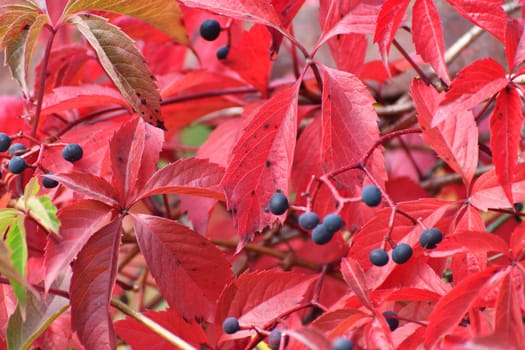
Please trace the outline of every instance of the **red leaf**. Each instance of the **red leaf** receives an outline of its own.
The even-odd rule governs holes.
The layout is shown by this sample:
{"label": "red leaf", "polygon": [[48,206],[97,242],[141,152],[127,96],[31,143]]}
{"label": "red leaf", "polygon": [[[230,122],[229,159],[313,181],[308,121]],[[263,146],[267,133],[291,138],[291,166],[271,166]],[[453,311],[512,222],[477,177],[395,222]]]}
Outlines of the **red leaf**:
{"label": "red leaf", "polygon": [[238,119],[232,119],[224,122],[211,132],[207,139],[199,148],[196,154],[196,158],[207,159],[212,163],[218,164],[224,167],[226,167],[231,156],[234,145],[241,134],[242,124]]}
{"label": "red leaf", "polygon": [[129,106],[120,93],[116,89],[98,85],[90,85],[86,84],[81,86],[64,86],[53,89],[53,92],[44,96],[44,101],[41,113],[43,115],[47,115],[73,109],[77,109],[85,107],[103,106],[106,107],[116,104],[128,108]]}
{"label": "red leaf", "polygon": [[156,194],[166,193],[194,195],[222,200],[224,199],[219,183],[223,175],[223,169],[221,166],[211,163],[206,160],[193,158],[182,159],[166,166],[155,173],[146,184],[142,190],[137,196],[137,201],[143,198]]}
{"label": "red leaf", "polygon": [[458,220],[455,229],[457,230],[480,231],[486,231],[485,225],[483,219],[479,210],[470,204],[469,204],[464,207],[465,208]]}
{"label": "red leaf", "polygon": [[509,254],[509,248],[507,243],[503,239],[496,235],[482,231],[480,232],[468,231],[470,232],[459,232],[452,235],[448,235],[439,245],[427,254],[432,257],[447,257],[455,254],[462,253],[499,252],[497,253]]}
{"label": "red leaf", "polygon": [[272,195],[278,188],[288,196],[291,169],[293,161],[297,130],[297,102],[300,79],[295,85],[285,90],[278,92],[257,110],[250,120],[244,132],[235,145],[231,159],[221,183],[224,187],[227,199],[228,208],[232,210],[236,228],[243,238],[250,237],[254,231],[260,231],[275,220],[275,215],[263,211]]}
{"label": "red leaf", "polygon": [[379,45],[379,49],[384,62],[388,62],[388,55],[392,42],[404,16],[410,1],[411,0],[386,0],[382,6],[377,19],[376,29],[373,41]]}
{"label": "red leaf", "polygon": [[[145,311],[143,315],[156,322],[174,334],[198,348],[208,343],[206,336],[199,324],[192,320],[186,320],[173,310],[169,309],[164,311]],[[173,350],[173,345],[133,318],[128,317],[115,323],[115,329],[119,336],[130,346],[134,349],[165,350]]]}
{"label": "red leaf", "polygon": [[270,43],[271,39],[270,34],[265,26],[256,24],[247,31],[243,32],[242,36],[238,42],[233,42],[226,60],[224,60],[224,64],[234,70],[243,79],[248,83],[263,93],[267,94],[268,90],[268,83],[270,75],[271,64],[270,55]]}
{"label": "red leaf", "polygon": [[[471,194],[468,199],[469,203],[473,205],[480,210],[485,211],[489,208],[509,208],[513,206],[505,194],[503,189],[499,183],[495,170],[491,170],[479,177],[473,184]],[[512,186],[512,196],[514,201],[519,202],[525,200],[525,164],[518,163],[514,175]]]}
{"label": "red leaf", "polygon": [[494,331],[498,338],[507,340],[508,344],[511,345],[517,349],[521,349],[525,348],[525,330],[523,326],[522,315],[517,293],[522,293],[523,280],[521,272],[519,276],[520,281],[516,283],[513,282],[511,272],[503,278],[495,308]]}
{"label": "red leaf", "polygon": [[73,266],[73,275],[70,288],[72,324],[82,343],[87,349],[116,349],[116,339],[112,320],[109,313],[109,303],[117,272],[118,255],[121,236],[121,221],[119,220],[111,223],[100,230],[91,237],[78,256]]}
{"label": "red leaf", "polygon": [[287,27],[291,22],[306,0],[271,0],[272,4],[276,13],[280,16],[281,22],[282,27]]}
{"label": "red leaf", "polygon": [[319,277],[291,272],[261,271],[252,273],[245,273],[231,283],[224,291],[219,301],[218,310],[216,321],[220,322],[229,316],[238,317],[241,325],[263,326],[268,322],[279,317],[279,315],[304,301],[306,295],[312,285]]}
{"label": "red leaf", "polygon": [[206,0],[180,0],[183,4],[189,7],[196,7],[220,14],[226,16],[246,21],[260,23],[278,28],[280,27],[281,21],[270,1],[262,0],[241,0],[237,1],[225,0],[216,0],[212,1]]}
{"label": "red leaf", "polygon": [[112,206],[119,206],[118,195],[114,188],[105,180],[98,176],[88,173],[70,172],[66,173],[49,175],[46,176],[55,180],[74,191],[85,195],[91,198],[102,202]]}
{"label": "red leaf", "polygon": [[504,43],[505,32],[508,16],[502,8],[503,0],[447,0],[448,3],[463,17],[482,28],[496,37],[500,42]]}
{"label": "red leaf", "polygon": [[50,288],[53,282],[75,258],[92,235],[108,224],[111,218],[111,208],[104,204],[97,201],[89,200],[84,200],[72,204],[63,208],[59,211],[57,216],[61,223],[60,231],[59,232],[60,236],[48,235],[45,250],[44,266],[46,271],[45,282],[46,291]]}
{"label": "red leaf", "polygon": [[491,129],[490,144],[496,173],[499,181],[507,197],[511,203],[514,203],[512,192],[512,187],[513,179],[518,161],[517,154],[521,138],[521,130],[517,126],[522,124],[522,117],[520,96],[517,90],[509,86],[501,91],[496,100],[494,111],[490,118],[490,131]]}
{"label": "red leaf", "polygon": [[[192,318],[201,318],[208,320],[214,314],[216,302],[222,290],[232,278],[231,268],[221,251],[199,234],[177,222],[159,217],[140,215],[133,215],[139,246],[148,264],[150,270],[167,302],[187,319]],[[188,300],[193,300],[189,304]]]}
{"label": "red leaf", "polygon": [[434,88],[426,85],[420,80],[413,80],[410,89],[410,93],[413,99],[418,113],[417,116],[423,132],[423,138],[444,161],[457,173],[461,175],[466,188],[469,188],[471,182],[476,170],[478,163],[478,129],[471,111],[462,110],[451,115],[441,123],[431,128],[432,116],[437,109],[440,102],[443,96],[438,94]]}
{"label": "red leaf", "polygon": [[458,73],[434,117],[432,121],[432,127],[437,125],[459,110],[467,110],[473,108],[485,100],[493,96],[507,85],[509,81],[503,68],[498,62],[491,58],[476,61],[462,69]]}
{"label": "red leaf", "polygon": [[348,330],[356,328],[362,325],[362,324],[371,320],[371,316],[366,314],[359,310],[347,308],[343,309],[334,310],[324,313],[311,324],[316,328],[326,333],[330,338],[340,336],[346,333]]}
{"label": "red leaf", "polygon": [[428,320],[429,322],[425,335],[425,348],[433,348],[439,340],[442,337],[454,329],[479,296],[480,290],[491,278],[499,267],[493,267],[483,271],[478,274],[468,277],[460,283],[456,285],[454,289],[446,295],[437,303]]}
{"label": "red leaf", "polygon": [[[365,35],[374,33],[376,29],[376,24],[378,13],[378,7],[365,4],[361,4],[347,11],[340,11],[343,10],[337,7],[341,5],[341,3],[337,1],[332,1],[327,13],[326,19],[323,28],[323,32],[314,48],[314,52],[324,43],[333,37],[344,34],[363,34]],[[334,23],[334,19],[339,20]],[[346,51],[348,54],[348,47]],[[350,59],[352,57],[346,57]]]}
{"label": "red leaf", "polygon": [[512,72],[519,64],[525,60],[525,45],[523,33],[523,28],[521,24],[517,19],[512,18],[507,21],[507,24],[505,30],[505,51],[507,60],[507,64],[509,68],[509,72]]}
{"label": "red leaf", "polygon": [[[373,107],[374,101],[365,86],[358,78],[351,74],[324,67],[323,72],[322,123],[321,158],[327,171],[335,170],[345,165],[356,163],[379,138],[379,131],[377,123],[377,115]],[[376,181],[382,184],[386,177],[381,149],[377,147],[367,164]],[[336,177],[337,182],[355,190],[361,185],[363,176],[363,172],[347,172]]]}
{"label": "red leaf", "polygon": [[370,298],[366,281],[366,277],[363,270],[356,260],[349,258],[343,258],[341,262],[341,272],[346,282],[350,288],[360,300],[363,305],[370,309],[372,309]]}
{"label": "red leaf", "polygon": [[126,208],[130,205],[138,189],[144,185],[146,181],[151,175],[156,167],[158,156],[162,148],[163,138],[163,134],[160,129],[149,126],[140,118],[134,118],[123,125],[111,138],[109,147],[110,151],[112,174],[113,174],[112,183],[113,187],[118,191],[120,201]]}
{"label": "red leaf", "polygon": [[447,65],[444,56],[444,43],[443,30],[440,19],[439,13],[432,0],[417,0],[413,6],[412,19],[412,37],[417,53],[421,56],[424,61],[429,63],[437,74],[446,84],[450,84],[450,78],[448,74]]}
{"label": "red leaf", "polygon": [[[320,332],[313,328],[308,327],[304,327],[295,330],[293,329],[286,330],[286,334],[293,340],[297,340],[301,345],[305,346],[309,349],[331,349],[331,342]],[[292,347],[293,343],[289,346]]]}
{"label": "red leaf", "polygon": [[525,224],[523,223],[522,223],[514,229],[511,236],[510,243],[510,249],[511,247],[513,257],[516,258],[520,255],[525,247]]}

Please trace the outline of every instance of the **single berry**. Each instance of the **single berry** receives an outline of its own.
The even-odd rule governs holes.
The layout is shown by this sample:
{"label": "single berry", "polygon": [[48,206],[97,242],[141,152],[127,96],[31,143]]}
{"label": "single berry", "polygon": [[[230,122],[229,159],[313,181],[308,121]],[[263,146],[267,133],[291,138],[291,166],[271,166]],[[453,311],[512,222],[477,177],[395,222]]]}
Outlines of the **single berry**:
{"label": "single berry", "polygon": [[46,188],[51,189],[49,188],[54,188],[58,186],[58,182],[57,181],[46,176],[43,176],[42,181],[42,185]]}
{"label": "single berry", "polygon": [[395,263],[400,264],[406,263],[409,260],[412,255],[412,247],[409,245],[405,243],[399,243],[392,251],[392,259]]}
{"label": "single berry", "polygon": [[3,133],[0,133],[0,152],[3,152],[9,149],[9,147],[11,144],[11,140],[10,136],[5,133],[1,132]]}
{"label": "single berry", "polygon": [[10,146],[8,153],[10,156],[17,155],[22,153],[24,152],[21,152],[26,150],[26,148],[23,144],[19,143],[15,143]]}
{"label": "single berry", "polygon": [[219,47],[216,52],[216,55],[217,59],[222,60],[227,58],[230,48],[228,45],[224,45],[224,46]]}
{"label": "single berry", "polygon": [[278,193],[273,194],[269,202],[269,207],[271,212],[275,215],[281,215],[285,213],[289,206],[288,200],[286,196],[280,192],[276,192]]}
{"label": "single berry", "polygon": [[376,266],[383,266],[387,264],[389,260],[389,257],[385,250],[383,249],[378,248],[371,251],[369,255],[369,258],[372,264]]}
{"label": "single berry", "polygon": [[304,229],[307,230],[315,228],[319,223],[320,220],[318,215],[314,212],[305,212],[299,216],[298,221],[299,225]]}
{"label": "single berry", "polygon": [[435,248],[437,244],[441,242],[443,238],[442,232],[438,229],[436,228],[432,228],[428,229],[425,229],[421,234],[419,240],[420,244],[425,248],[431,249]]}
{"label": "single berry", "polygon": [[343,222],[340,215],[336,213],[326,215],[323,219],[323,223],[326,227],[327,229],[333,233],[334,233],[343,227]]}
{"label": "single berry", "polygon": [[64,147],[62,151],[62,155],[64,159],[70,162],[75,162],[81,159],[83,155],[83,151],[80,145],[76,144],[69,144]]}
{"label": "single berry", "polygon": [[27,166],[27,164],[23,158],[19,156],[15,156],[9,161],[9,165],[8,166],[10,171],[15,174],[19,174],[23,172]]}
{"label": "single berry", "polygon": [[399,324],[399,320],[397,319],[398,315],[393,311],[387,311],[383,312],[383,315],[388,324],[391,331],[393,331],[398,328]]}
{"label": "single berry", "polygon": [[313,229],[312,234],[312,239],[315,243],[319,245],[323,245],[327,243],[332,239],[334,232],[329,231],[326,227],[325,224],[319,224]]}
{"label": "single berry", "polygon": [[278,350],[280,346],[280,343],[282,338],[282,334],[281,330],[277,329],[273,329],[268,336],[267,343],[268,341],[268,346],[273,350]]}
{"label": "single berry", "polygon": [[221,29],[220,23],[217,21],[212,19],[208,19],[204,21],[203,21],[200,27],[200,33],[201,37],[208,41],[213,41],[217,39],[220,33]]}
{"label": "single berry", "polygon": [[223,322],[222,327],[225,333],[229,334],[233,334],[240,330],[240,326],[237,318],[233,317],[227,317]]}
{"label": "single berry", "polygon": [[352,341],[344,337],[337,337],[332,343],[332,350],[351,350],[353,349],[353,345]]}
{"label": "single berry", "polygon": [[381,202],[382,196],[380,191],[378,187],[374,185],[368,185],[363,188],[361,195],[362,200],[367,206],[372,207],[378,206]]}

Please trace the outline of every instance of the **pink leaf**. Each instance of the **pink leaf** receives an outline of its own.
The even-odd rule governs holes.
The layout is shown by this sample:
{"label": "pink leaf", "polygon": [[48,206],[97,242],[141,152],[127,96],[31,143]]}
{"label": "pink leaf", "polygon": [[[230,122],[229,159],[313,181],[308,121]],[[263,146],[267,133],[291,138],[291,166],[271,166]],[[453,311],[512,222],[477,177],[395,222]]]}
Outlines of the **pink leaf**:
{"label": "pink leaf", "polygon": [[[377,123],[377,115],[373,107],[374,100],[370,95],[365,86],[358,78],[351,74],[324,67],[323,71],[322,124],[321,158],[326,170],[331,171],[346,165],[354,164],[360,160],[379,137],[379,131]],[[379,183],[383,183],[386,177],[383,158],[379,148],[377,148],[368,161],[369,169]],[[337,182],[354,191],[362,182],[363,172],[346,172],[336,177]]]}
{"label": "pink leaf", "polygon": [[341,272],[346,282],[350,288],[356,295],[360,300],[367,308],[372,309],[368,288],[366,282],[366,278],[364,272],[361,267],[355,259],[349,258],[343,258],[341,262]]}
{"label": "pink leaf", "polygon": [[113,174],[112,183],[113,187],[118,191],[120,200],[127,207],[131,204],[136,192],[142,187],[152,174],[156,168],[159,154],[162,148],[163,138],[163,131],[147,124],[140,118],[134,118],[123,125],[111,138],[109,147],[110,153],[112,173]]}
{"label": "pink leaf", "polygon": [[[309,349],[331,349],[331,342],[321,333],[314,328],[308,327],[302,327],[304,328],[286,330],[286,334],[293,340],[296,340],[302,345]],[[292,345],[293,343],[289,344]]]}
{"label": "pink leaf", "polygon": [[264,211],[272,194],[279,190],[288,195],[291,169],[293,160],[297,129],[297,103],[299,83],[279,92],[273,96],[255,112],[235,146],[223,179],[221,183],[226,193],[228,208],[233,211],[235,225],[243,238],[251,237],[253,232],[260,231],[275,220],[275,216]]}
{"label": "pink leaf", "polygon": [[223,169],[221,166],[211,163],[206,160],[193,158],[182,159],[166,166],[155,173],[146,184],[142,190],[137,196],[137,200],[156,194],[166,193],[193,195],[223,200],[224,196],[219,186],[219,183],[223,175]]}
{"label": "pink leaf", "polygon": [[[176,335],[198,348],[208,343],[207,338],[199,324],[192,320],[186,320],[180,315],[172,309],[162,311],[153,311],[151,310],[141,313],[146,317],[156,322],[172,333]],[[134,349],[163,350],[173,350],[173,345],[133,318],[128,317],[115,323],[115,329],[118,335],[130,346]]]}
{"label": "pink leaf", "polygon": [[88,349],[116,349],[116,339],[112,321],[109,311],[109,303],[117,272],[118,257],[121,235],[121,221],[117,220],[104,227],[92,236],[83,248],[73,266],[73,275],[70,288],[72,324],[82,343]]}
{"label": "pink leaf", "polygon": [[105,180],[98,176],[88,173],[70,172],[66,173],[49,175],[46,176],[55,180],[74,191],[85,195],[91,198],[102,202],[112,206],[119,206],[118,195],[114,188]]}
{"label": "pink leaf", "polygon": [[433,348],[441,337],[449,333],[455,327],[468,311],[479,296],[480,291],[485,284],[489,281],[499,267],[494,267],[485,270],[475,275],[468,277],[460,283],[456,285],[454,289],[446,295],[437,303],[428,320],[429,322],[425,335],[425,348]]}
{"label": "pink leaf", "polygon": [[490,131],[491,129],[490,144],[495,168],[498,179],[507,197],[511,203],[514,203],[512,192],[513,177],[515,173],[518,161],[517,154],[521,138],[521,130],[517,126],[522,125],[522,116],[520,95],[516,89],[509,86],[501,91],[497,98],[494,110],[490,118]]}
{"label": "pink leaf", "polygon": [[53,92],[44,96],[44,101],[41,113],[43,115],[47,115],[61,112],[66,110],[75,109],[86,107],[102,106],[106,107],[114,104],[128,108],[129,105],[118,91],[112,88],[98,85],[83,85],[81,86],[64,86],[53,89]]}
{"label": "pink leaf", "polygon": [[59,211],[57,216],[61,223],[59,234],[61,236],[48,235],[45,250],[45,255],[44,264],[46,272],[45,279],[45,287],[48,290],[53,282],[75,258],[93,234],[109,223],[111,216],[111,208],[104,204],[97,201],[89,200],[84,200],[72,204],[63,208]]}
{"label": "pink leaf", "polygon": [[508,16],[502,8],[503,0],[447,0],[448,3],[463,17],[482,28],[496,37],[500,42],[504,43],[505,29],[507,22]]}
{"label": "pink leaf", "polygon": [[422,57],[424,61],[429,63],[437,74],[446,84],[450,84],[450,80],[444,56],[444,43],[443,30],[440,19],[439,13],[432,0],[417,0],[413,6],[412,21],[412,37],[417,53]]}
{"label": "pink leaf", "polygon": [[388,62],[388,54],[392,43],[410,2],[410,0],[386,0],[382,6],[377,19],[376,29],[373,41],[379,45],[379,49],[384,63]]}
{"label": "pink leaf", "polygon": [[458,73],[434,117],[432,121],[432,126],[436,126],[451,115],[458,112],[458,110],[465,110],[472,109],[485,100],[493,96],[507,85],[509,81],[503,68],[498,62],[491,58],[478,60],[462,69]]}
{"label": "pink leaf", "polygon": [[304,301],[307,293],[318,277],[310,275],[305,275],[293,272],[261,271],[252,273],[245,273],[231,283],[225,290],[220,298],[216,320],[220,321],[229,316],[238,317],[241,325],[263,326],[268,322],[276,318],[282,313]]}
{"label": "pink leaf", "polygon": [[[223,253],[201,235],[174,221],[148,215],[133,215],[139,246],[162,293],[168,303],[186,318],[203,318],[207,320],[214,314],[216,302],[221,292],[232,277],[231,268]],[[193,300],[189,304],[188,300]]]}
{"label": "pink leaf", "polygon": [[241,0],[237,1],[225,0],[215,0],[211,1],[207,0],[180,0],[183,4],[189,7],[196,7],[220,14],[226,16],[246,21],[259,23],[279,28],[281,21],[270,1],[260,0]]}
{"label": "pink leaf", "polygon": [[452,235],[447,236],[439,245],[427,254],[432,257],[446,257],[461,253],[499,252],[497,253],[509,254],[509,248],[507,244],[503,239],[496,235],[482,231],[480,232],[469,231],[465,232],[458,232]]}
{"label": "pink leaf", "polygon": [[519,298],[518,293],[522,293],[523,277],[522,273],[519,273],[519,281],[515,282],[513,280],[512,274],[508,273],[504,278],[501,285],[495,308],[494,331],[495,335],[501,339],[505,339],[510,344],[518,349],[521,349],[525,347],[525,330],[523,326],[522,315],[520,308]]}
{"label": "pink leaf", "polygon": [[456,172],[461,175],[466,188],[469,188],[471,182],[478,164],[478,129],[471,111],[462,110],[457,113],[451,115],[441,123],[431,128],[432,116],[438,107],[439,102],[443,98],[432,87],[425,85],[421,80],[414,80],[411,85],[410,90],[417,112],[418,119],[423,131],[423,138],[444,161]]}

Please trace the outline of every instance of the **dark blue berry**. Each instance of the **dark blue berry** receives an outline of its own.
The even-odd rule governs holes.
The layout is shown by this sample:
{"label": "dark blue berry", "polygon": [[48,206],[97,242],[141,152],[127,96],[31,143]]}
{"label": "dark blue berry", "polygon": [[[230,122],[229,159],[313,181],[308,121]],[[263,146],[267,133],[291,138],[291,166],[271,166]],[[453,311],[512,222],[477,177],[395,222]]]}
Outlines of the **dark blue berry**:
{"label": "dark blue berry", "polygon": [[268,345],[272,350],[278,350],[280,346],[280,343],[282,338],[282,334],[281,330],[277,329],[273,329],[268,336],[268,341],[267,339]]}
{"label": "dark blue berry", "polygon": [[372,264],[376,266],[383,266],[387,264],[389,260],[389,257],[385,250],[383,249],[378,248],[373,250],[369,253],[369,258]]}
{"label": "dark blue berry", "polygon": [[326,226],[326,229],[333,233],[334,233],[343,227],[343,222],[340,215],[336,213],[332,213],[325,216],[322,223]]}
{"label": "dark blue berry", "polygon": [[395,263],[400,264],[406,263],[410,258],[412,255],[412,247],[409,245],[405,243],[399,243],[392,251],[392,259]]}
{"label": "dark blue berry", "polygon": [[220,23],[217,21],[212,19],[208,19],[204,21],[203,21],[200,27],[200,33],[201,37],[208,41],[213,41],[217,39],[220,33],[221,29]]}
{"label": "dark blue berry", "polygon": [[336,338],[332,343],[332,350],[351,350],[353,349],[353,345],[352,341],[344,337],[338,337],[340,338]]}
{"label": "dark blue berry", "polygon": [[298,222],[301,227],[302,228],[306,230],[312,229],[318,225],[320,220],[318,215],[314,212],[306,212],[302,214],[298,217]]}
{"label": "dark blue berry", "polygon": [[420,236],[419,241],[421,245],[425,248],[431,249],[435,248],[437,244],[441,242],[443,238],[442,232],[439,229],[435,228],[431,228],[429,229],[425,229]]}
{"label": "dark blue berry", "polygon": [[233,334],[240,330],[240,326],[237,318],[233,317],[227,317],[223,322],[222,327],[225,333],[229,334]]}
{"label": "dark blue berry", "polygon": [[374,185],[368,185],[363,188],[361,195],[361,198],[364,203],[369,206],[372,207],[378,206],[381,202],[382,196],[380,191],[378,187]]}
{"label": "dark blue berry", "polygon": [[0,133],[0,152],[4,152],[4,151],[8,150],[11,144],[11,140],[10,136],[5,133],[1,132],[3,133]]}
{"label": "dark blue berry", "polygon": [[58,186],[58,182],[57,181],[46,176],[45,175],[42,179],[42,185],[46,188],[53,188]]}
{"label": "dark blue berry", "polygon": [[326,228],[325,224],[319,224],[313,229],[312,234],[312,239],[315,243],[319,245],[323,245],[329,242],[332,238],[334,233],[330,231]]}
{"label": "dark blue berry", "polygon": [[19,143],[15,143],[10,146],[8,153],[10,156],[22,154],[26,149],[26,148],[23,144]]}
{"label": "dark blue berry", "polygon": [[287,197],[283,194],[279,192],[273,194],[269,202],[269,206],[270,212],[271,212],[275,215],[280,215],[284,214],[289,207],[289,205]]}
{"label": "dark blue berry", "polygon": [[62,155],[64,159],[70,162],[75,162],[81,159],[83,155],[83,151],[80,145],[76,144],[69,144],[64,147],[62,151]]}
{"label": "dark blue berry", "polygon": [[391,331],[393,331],[398,328],[399,324],[399,320],[397,319],[398,315],[393,311],[387,311],[383,312],[383,315],[388,324]]}
{"label": "dark blue berry", "polygon": [[27,166],[27,164],[23,158],[19,156],[15,156],[9,161],[9,165],[8,166],[10,171],[15,174],[19,174],[23,172]]}
{"label": "dark blue berry", "polygon": [[216,55],[217,59],[222,60],[227,58],[230,48],[228,45],[224,45],[224,46],[219,47],[216,52]]}

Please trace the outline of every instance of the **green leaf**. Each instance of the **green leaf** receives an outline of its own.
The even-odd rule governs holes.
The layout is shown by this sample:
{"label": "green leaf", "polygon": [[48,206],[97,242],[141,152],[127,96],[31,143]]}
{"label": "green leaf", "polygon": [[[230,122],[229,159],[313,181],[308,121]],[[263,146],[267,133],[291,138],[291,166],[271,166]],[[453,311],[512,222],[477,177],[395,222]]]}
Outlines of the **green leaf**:
{"label": "green leaf", "polygon": [[138,18],[156,27],[172,37],[180,44],[189,45],[189,40],[182,20],[183,14],[177,1],[175,0],[165,0],[161,1],[153,0],[116,0],[112,1],[104,0],[71,0],[64,9],[63,17],[73,14],[80,11],[91,10],[100,10],[122,14]]}
{"label": "green leaf", "polygon": [[25,95],[29,97],[29,90],[27,84],[26,67],[25,58],[26,60],[25,47],[26,41],[28,37],[30,27],[31,27],[37,17],[36,12],[28,12],[19,17],[10,24],[7,30],[4,34],[0,43],[0,49],[5,47],[5,64],[8,65],[12,75],[21,87]]}
{"label": "green leaf", "polygon": [[34,196],[28,199],[27,204],[27,208],[29,211],[29,215],[42,226],[48,231],[54,233],[58,235],[58,231],[60,223],[56,215],[57,209],[53,204],[48,196],[42,196],[38,197]]}
{"label": "green leaf", "polygon": [[[24,216],[20,215],[14,219],[13,219],[7,235],[6,243],[10,250],[10,259],[13,267],[22,277],[26,277],[26,268],[28,256],[28,253],[26,241],[26,236],[24,224]],[[26,304],[26,293],[24,285],[15,280],[9,280],[20,304],[24,305]]]}
{"label": "green leaf", "polygon": [[132,40],[117,27],[109,23],[102,17],[86,14],[82,15],[74,15],[69,18],[70,22],[74,24],[96,52],[100,62],[111,79],[131,106],[145,121],[162,128],[163,124],[160,114],[160,96],[155,84],[154,79],[142,55],[134,45]]}
{"label": "green leaf", "polygon": [[[42,294],[38,297],[29,293],[27,300],[27,304],[24,311],[19,303],[14,312],[10,317],[7,326],[7,341],[9,350],[23,350],[28,349],[31,345],[45,330],[51,323],[69,308],[69,300],[62,296],[50,294],[45,299]],[[60,285],[56,284],[52,287],[62,290],[69,290],[69,285],[70,276],[66,276]]]}

